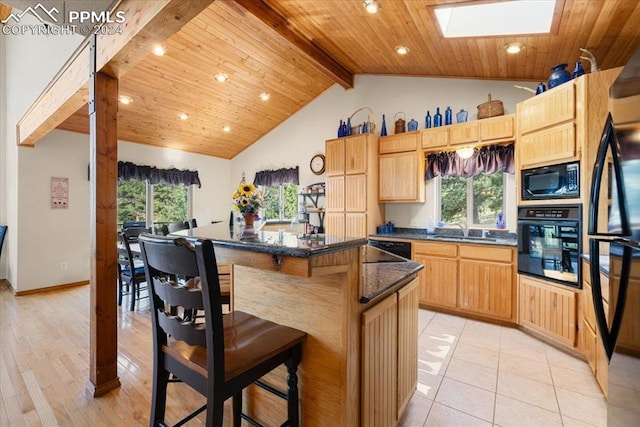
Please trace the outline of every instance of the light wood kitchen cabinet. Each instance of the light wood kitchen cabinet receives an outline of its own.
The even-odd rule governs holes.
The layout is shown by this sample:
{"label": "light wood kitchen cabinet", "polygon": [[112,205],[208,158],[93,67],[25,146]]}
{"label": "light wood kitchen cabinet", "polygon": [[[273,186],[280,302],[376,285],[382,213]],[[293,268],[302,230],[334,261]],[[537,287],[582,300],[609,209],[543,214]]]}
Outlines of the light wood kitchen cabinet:
{"label": "light wood kitchen cabinet", "polygon": [[470,245],[460,245],[459,281],[457,302],[458,309],[491,317],[504,320],[514,320],[515,294],[514,290],[515,272],[514,264],[515,252],[513,248]]}
{"label": "light wood kitchen cabinet", "polygon": [[379,153],[382,154],[416,151],[419,147],[420,138],[420,134],[417,130],[416,132],[410,132],[381,137],[379,138]]}
{"label": "light wood kitchen cabinet", "polygon": [[449,126],[449,141],[450,145],[474,144],[479,142],[479,126],[478,121],[474,121],[470,122],[460,123],[453,125]]}
{"label": "light wood kitchen cabinet", "polygon": [[425,202],[424,160],[420,151],[415,151],[387,154],[381,154],[379,160],[379,193],[378,197],[380,202]]}
{"label": "light wood kitchen cabinet", "polygon": [[415,279],[410,283],[398,291],[398,388],[397,392],[398,404],[398,418],[401,416],[412,397],[417,387],[418,339],[418,312],[419,290],[419,279]]}
{"label": "light wood kitchen cabinet", "polygon": [[458,265],[457,254],[458,248],[456,244],[427,242],[414,242],[414,251],[413,260],[424,265],[424,267],[419,273],[420,282],[419,303],[426,307],[441,307],[455,309],[457,301],[458,271]]}
{"label": "light wood kitchen cabinet", "polygon": [[374,233],[377,226],[384,221],[384,206],[378,203],[378,138],[371,134],[362,134],[353,136],[328,140],[325,147],[327,171],[326,190],[326,197],[325,234],[340,237],[344,236],[365,238],[370,234]]}
{"label": "light wood kitchen cabinet", "polygon": [[577,291],[558,285],[552,285],[547,282],[519,274],[519,324],[540,333],[569,347],[574,347],[576,342],[577,328],[576,324],[577,318]]}
{"label": "light wood kitchen cabinet", "polygon": [[581,188],[587,188],[595,155],[608,109],[607,103],[601,101],[608,99],[608,89],[619,73],[621,69],[612,69],[596,73],[586,74],[543,93],[518,103],[516,111],[517,135],[517,161],[519,169],[577,160],[583,160],[581,167]]}
{"label": "light wood kitchen cabinet", "polygon": [[449,143],[449,132],[448,127],[439,127],[431,128],[420,131],[421,135],[421,146],[423,150],[432,151],[436,151],[439,149],[447,147]]}
{"label": "light wood kitchen cabinet", "polygon": [[362,362],[361,425],[385,427],[395,425],[415,392],[417,384],[418,318],[418,279],[413,279],[409,284],[362,313],[362,341],[361,352]]}
{"label": "light wood kitchen cabinet", "polygon": [[480,141],[484,143],[491,142],[506,141],[510,141],[514,140],[515,136],[514,128],[515,114],[509,114],[480,120],[478,121],[480,130]]}
{"label": "light wood kitchen cabinet", "polygon": [[[635,354],[640,354],[640,322],[637,321],[640,316],[640,260],[632,257],[625,306],[625,314],[620,329],[620,334],[618,338],[617,349]],[[613,318],[613,311],[616,309],[615,304],[618,300],[620,276],[619,275],[622,269],[622,263],[621,256],[610,256],[611,269],[610,282],[609,319]]]}

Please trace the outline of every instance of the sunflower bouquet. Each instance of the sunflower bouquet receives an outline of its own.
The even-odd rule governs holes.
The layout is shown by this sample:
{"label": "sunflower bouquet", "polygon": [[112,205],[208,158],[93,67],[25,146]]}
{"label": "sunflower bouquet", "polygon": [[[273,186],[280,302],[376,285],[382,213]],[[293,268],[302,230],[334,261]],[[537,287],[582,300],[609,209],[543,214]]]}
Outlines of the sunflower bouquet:
{"label": "sunflower bouquet", "polygon": [[240,212],[244,215],[257,215],[264,202],[263,196],[263,192],[252,184],[248,183],[243,180],[238,187],[232,196],[236,210]]}

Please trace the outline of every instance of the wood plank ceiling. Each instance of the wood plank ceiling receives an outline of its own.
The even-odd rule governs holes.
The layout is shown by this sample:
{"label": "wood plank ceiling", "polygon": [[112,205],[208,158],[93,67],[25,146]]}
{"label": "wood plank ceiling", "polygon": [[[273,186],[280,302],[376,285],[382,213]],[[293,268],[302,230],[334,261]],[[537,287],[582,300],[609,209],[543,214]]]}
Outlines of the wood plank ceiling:
{"label": "wood plank ceiling", "polygon": [[[624,65],[640,44],[640,3],[636,0],[567,0],[557,5],[554,29],[551,34],[508,37],[445,39],[441,35],[433,14],[434,6],[455,1],[413,0],[380,0],[383,8],[374,16],[365,12],[362,0],[218,0],[168,40],[158,40],[167,47],[167,55],[160,57],[151,54],[120,79],[119,93],[133,98],[132,104],[120,106],[118,137],[123,140],[199,153],[228,159],[232,158],[337,82],[348,88],[348,78],[340,78],[340,69],[352,74],[378,74],[511,80],[546,81],[552,65],[559,63],[573,63],[579,59],[581,46],[594,52],[601,70]],[[82,132],[88,132],[87,112],[84,107],[58,127],[63,129]],[[503,46],[510,41],[522,42],[526,48],[518,55],[507,55]],[[399,56],[393,50],[400,44],[410,47],[409,55]],[[213,77],[220,71],[230,76],[226,83],[218,83]],[[263,91],[272,95],[268,102],[258,99]],[[185,122],[176,117],[182,111],[190,116]],[[319,51],[326,57],[323,66],[317,60]],[[326,63],[336,63],[337,73],[327,68]],[[222,126],[229,126],[231,130],[225,133]]]}

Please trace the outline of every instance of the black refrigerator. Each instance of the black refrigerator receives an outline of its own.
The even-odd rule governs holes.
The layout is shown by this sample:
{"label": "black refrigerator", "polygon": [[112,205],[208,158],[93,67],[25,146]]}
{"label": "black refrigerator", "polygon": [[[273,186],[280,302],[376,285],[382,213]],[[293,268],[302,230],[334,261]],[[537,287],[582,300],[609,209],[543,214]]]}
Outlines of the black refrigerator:
{"label": "black refrigerator", "polygon": [[[628,426],[640,426],[640,48],[632,57],[610,89],[609,98],[609,115],[605,124],[594,167],[588,215],[589,255],[591,270],[592,293],[600,342],[609,360],[607,404],[607,418],[609,427]],[[608,287],[600,279],[601,270],[609,275]]]}

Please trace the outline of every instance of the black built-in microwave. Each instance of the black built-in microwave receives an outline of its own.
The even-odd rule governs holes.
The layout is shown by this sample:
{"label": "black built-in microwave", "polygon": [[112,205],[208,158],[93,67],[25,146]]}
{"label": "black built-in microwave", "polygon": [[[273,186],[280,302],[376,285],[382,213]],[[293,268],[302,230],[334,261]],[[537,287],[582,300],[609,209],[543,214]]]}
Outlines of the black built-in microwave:
{"label": "black built-in microwave", "polygon": [[571,162],[529,169],[521,170],[521,176],[522,200],[539,200],[552,199],[577,198],[580,196],[579,173],[579,162]]}

